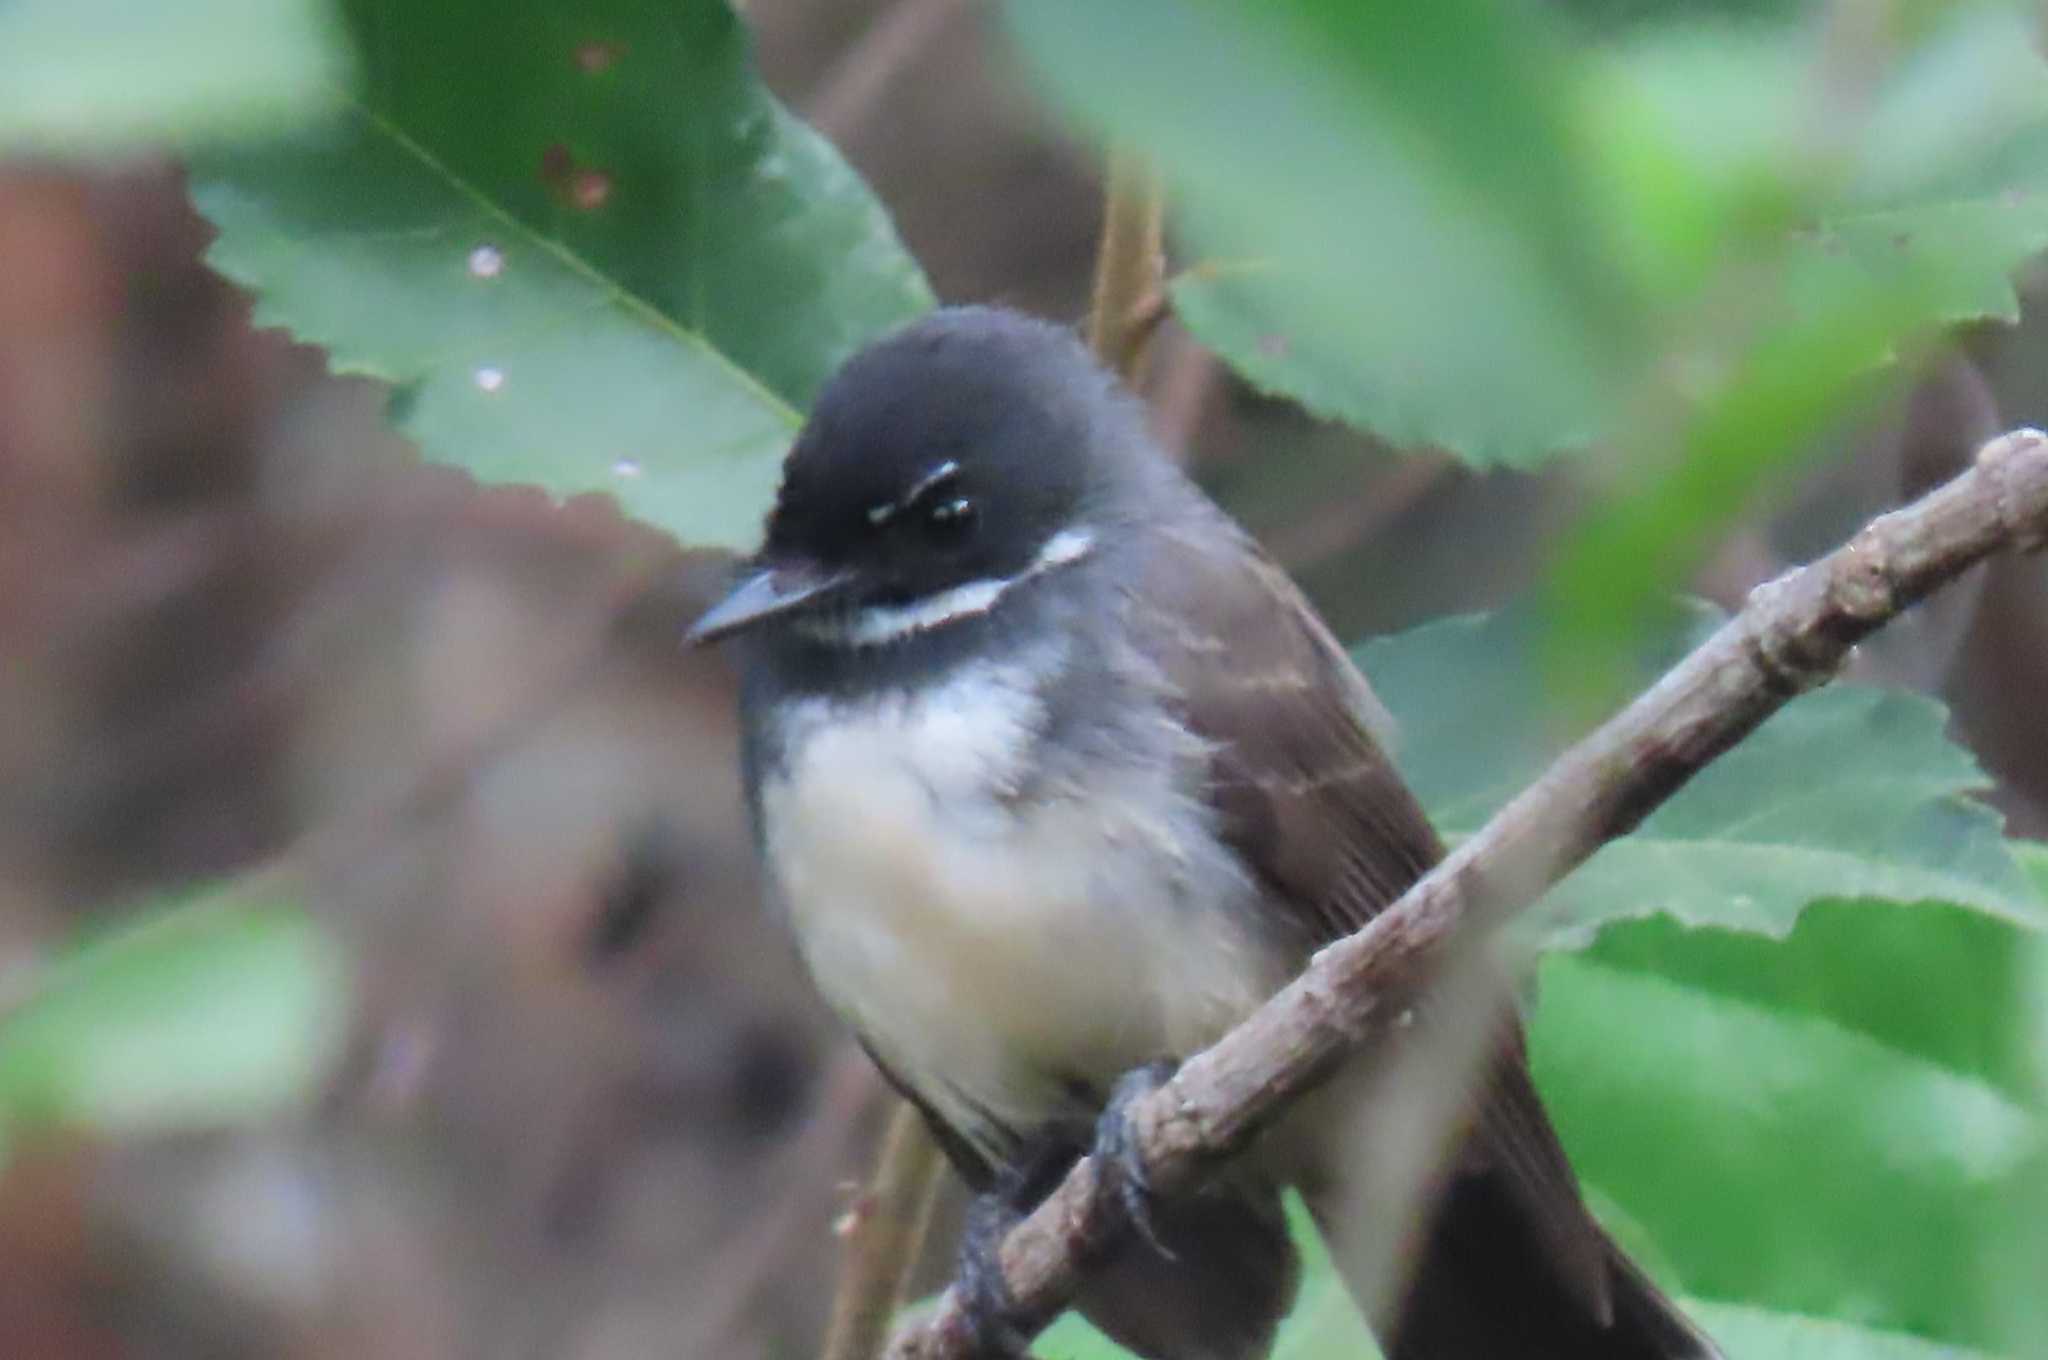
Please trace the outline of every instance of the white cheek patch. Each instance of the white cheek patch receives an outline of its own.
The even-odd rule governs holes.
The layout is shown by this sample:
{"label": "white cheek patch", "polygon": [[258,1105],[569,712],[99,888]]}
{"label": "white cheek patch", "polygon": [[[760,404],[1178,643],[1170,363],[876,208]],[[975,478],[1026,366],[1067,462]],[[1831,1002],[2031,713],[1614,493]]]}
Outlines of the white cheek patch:
{"label": "white cheek patch", "polygon": [[871,606],[845,619],[821,620],[812,628],[815,634],[830,642],[858,647],[879,645],[975,616],[986,614],[1010,588],[1045,572],[1084,558],[1095,545],[1091,531],[1070,528],[1052,536],[1028,566],[1012,577],[972,580],[903,605]]}
{"label": "white cheek patch", "polygon": [[1085,529],[1068,529],[1054,535],[1041,550],[1027,574],[1076,561],[1087,555],[1094,545],[1092,532]]}

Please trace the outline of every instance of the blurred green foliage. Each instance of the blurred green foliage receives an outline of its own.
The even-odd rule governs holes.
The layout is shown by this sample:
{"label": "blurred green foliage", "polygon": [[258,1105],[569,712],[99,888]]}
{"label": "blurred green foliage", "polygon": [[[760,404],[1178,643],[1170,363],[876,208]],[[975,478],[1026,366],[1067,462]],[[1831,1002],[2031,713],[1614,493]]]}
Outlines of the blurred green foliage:
{"label": "blurred green foliage", "polygon": [[1155,154],[1175,189],[1176,222],[1195,264],[1174,287],[1177,313],[1242,373],[1323,413],[1355,421],[1401,444],[1442,443],[1482,461],[1524,463],[1591,436],[1590,414],[1618,400],[1612,377],[1642,347],[1633,279],[1616,270],[1587,155],[1575,154],[1569,63],[1548,32],[1518,8],[1475,0],[1420,6],[1295,1],[1262,7],[1152,0],[1103,7],[1082,0],[1052,0],[1008,9],[1012,30],[1054,93],[1098,126]]}
{"label": "blurred green foliage", "polygon": [[1051,91],[1095,128],[1155,153],[1174,186],[1190,263],[1173,290],[1181,319],[1252,381],[1405,446],[1439,446],[1478,462],[1525,466],[1568,449],[1598,448],[1588,470],[1608,497],[1561,553],[1547,597],[1556,626],[1549,676],[1589,700],[1612,698],[1631,634],[1725,525],[1870,397],[1892,358],[1917,353],[1936,325],[2016,314],[2008,273],[2048,242],[2048,87],[2033,37],[2037,16],[2009,0],[1917,6],[1786,6],[1767,23],[1674,6],[1603,41],[1578,41],[1539,11],[1481,1],[1422,7],[1300,0],[1251,10],[1214,0],[1150,0],[1113,6],[1053,0],[1010,8],[1012,28]]}
{"label": "blurred green foliage", "polygon": [[348,1005],[344,963],[301,908],[252,888],[226,884],[139,908],[99,934],[81,940],[17,979],[27,988],[0,1011],[0,1130],[11,1139],[52,1127],[117,1135],[220,1126],[259,1117],[304,1101],[338,1050]]}
{"label": "blurred green foliage", "polygon": [[0,154],[119,155],[157,150],[166,140],[265,137],[333,112],[345,88],[350,64],[325,0],[181,0],[178,4],[138,5],[126,0],[12,0],[0,5]]}
{"label": "blurred green foliage", "polygon": [[[1872,368],[1926,323],[2012,313],[2005,273],[2048,239],[2047,161],[1989,163],[2048,124],[2048,98],[2022,9],[2008,4],[1952,5],[1931,20],[1865,6],[1868,36],[1807,7],[1765,28],[1691,13],[1609,44],[1572,46],[1536,13],[1480,1],[1421,7],[1297,0],[1261,9],[1162,0],[1137,5],[1039,4],[1012,7],[1012,27],[1054,93],[1108,133],[1152,149],[1175,183],[1193,265],[1175,290],[1185,319],[1247,375],[1402,444],[1436,444],[1480,461],[1525,464],[1599,437],[1627,440],[1627,462],[1655,461],[1674,437],[1668,417],[1645,424],[1639,407],[1677,404],[1684,414],[1744,402],[1744,358],[1840,329],[1841,367]],[[1720,440],[1692,457],[1748,458],[1763,429]],[[1981,210],[1967,230],[1951,219],[1967,207]],[[1804,425],[1773,441],[1804,447]],[[1157,60],[1127,61],[1139,45]]]}

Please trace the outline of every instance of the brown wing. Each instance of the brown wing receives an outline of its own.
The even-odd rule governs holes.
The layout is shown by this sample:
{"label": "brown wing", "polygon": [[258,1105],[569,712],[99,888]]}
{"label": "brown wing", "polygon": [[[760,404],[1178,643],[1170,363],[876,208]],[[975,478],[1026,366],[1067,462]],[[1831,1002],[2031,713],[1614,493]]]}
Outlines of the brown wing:
{"label": "brown wing", "polygon": [[1376,698],[1289,579],[1251,542],[1221,517],[1187,531],[1161,530],[1171,540],[1150,560],[1150,578],[1135,605],[1143,644],[1183,698],[1187,722],[1215,745],[1211,794],[1236,848],[1272,891],[1273,906],[1299,913],[1318,945],[1353,932],[1400,895],[1443,855],[1443,845],[1372,731],[1392,726]]}
{"label": "brown wing", "polygon": [[[1170,540],[1154,558],[1136,609],[1143,644],[1183,697],[1187,722],[1214,744],[1212,797],[1223,818],[1225,834],[1267,891],[1270,907],[1293,913],[1316,946],[1355,931],[1396,899],[1443,856],[1443,846],[1374,731],[1387,736],[1392,724],[1367,684],[1285,573],[1221,515],[1183,531],[1164,530]],[[1529,1079],[1519,1024],[1511,1023],[1502,1040],[1468,1156],[1505,1174],[1510,1191],[1548,1241],[1563,1277],[1581,1284],[1596,1311],[1605,1312],[1608,1291],[1605,1241],[1584,1210],[1572,1171]]]}

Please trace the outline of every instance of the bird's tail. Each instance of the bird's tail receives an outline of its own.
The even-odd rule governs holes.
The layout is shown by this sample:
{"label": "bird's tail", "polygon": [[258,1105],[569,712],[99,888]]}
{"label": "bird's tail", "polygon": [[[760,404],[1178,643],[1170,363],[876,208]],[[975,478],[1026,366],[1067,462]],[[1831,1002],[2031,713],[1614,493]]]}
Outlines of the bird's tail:
{"label": "bird's tail", "polygon": [[1412,1269],[1407,1288],[1388,1316],[1374,1320],[1390,1360],[1722,1360],[1720,1351],[1603,1232],[1593,1227],[1606,1256],[1604,1288],[1592,1291],[1565,1277],[1550,1247],[1552,1236],[1529,1222],[1527,1197],[1516,1195],[1499,1170],[1456,1174],[1445,1188]]}

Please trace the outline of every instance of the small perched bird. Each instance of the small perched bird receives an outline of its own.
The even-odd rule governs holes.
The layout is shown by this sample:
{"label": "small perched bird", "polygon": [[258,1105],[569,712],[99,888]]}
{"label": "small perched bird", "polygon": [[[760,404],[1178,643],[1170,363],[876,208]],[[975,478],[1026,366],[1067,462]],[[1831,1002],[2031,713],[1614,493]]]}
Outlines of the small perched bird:
{"label": "small perched bird", "polygon": [[[1296,974],[1315,949],[1364,925],[1440,858],[1443,847],[1381,745],[1389,721],[1365,681],[1285,574],[1154,446],[1138,405],[1066,330],[1002,310],[958,307],[929,314],[858,353],[832,378],[789,456],[762,547],[737,587],[692,628],[693,639],[742,639],[744,778],[772,888],[816,984],[984,1197],[979,1224],[1025,1210],[1114,1125],[1127,1073],[1153,1072],[1211,1043]],[[1673,1360],[1718,1354],[1593,1222],[1531,1082],[1517,1023],[1506,1021],[1407,1267],[1408,1287],[1371,1319],[1392,1360]],[[1330,1234],[1342,1235],[1348,1170],[1371,1158],[1334,1100],[1301,1105],[1216,1185],[1155,1204],[1078,1301],[1087,1316],[1135,1352],[1162,1360],[1240,1360],[1265,1354],[1298,1278],[1279,1191],[1297,1185]],[[984,1313],[1002,1310],[988,1231],[969,1233],[969,1292]]]}

